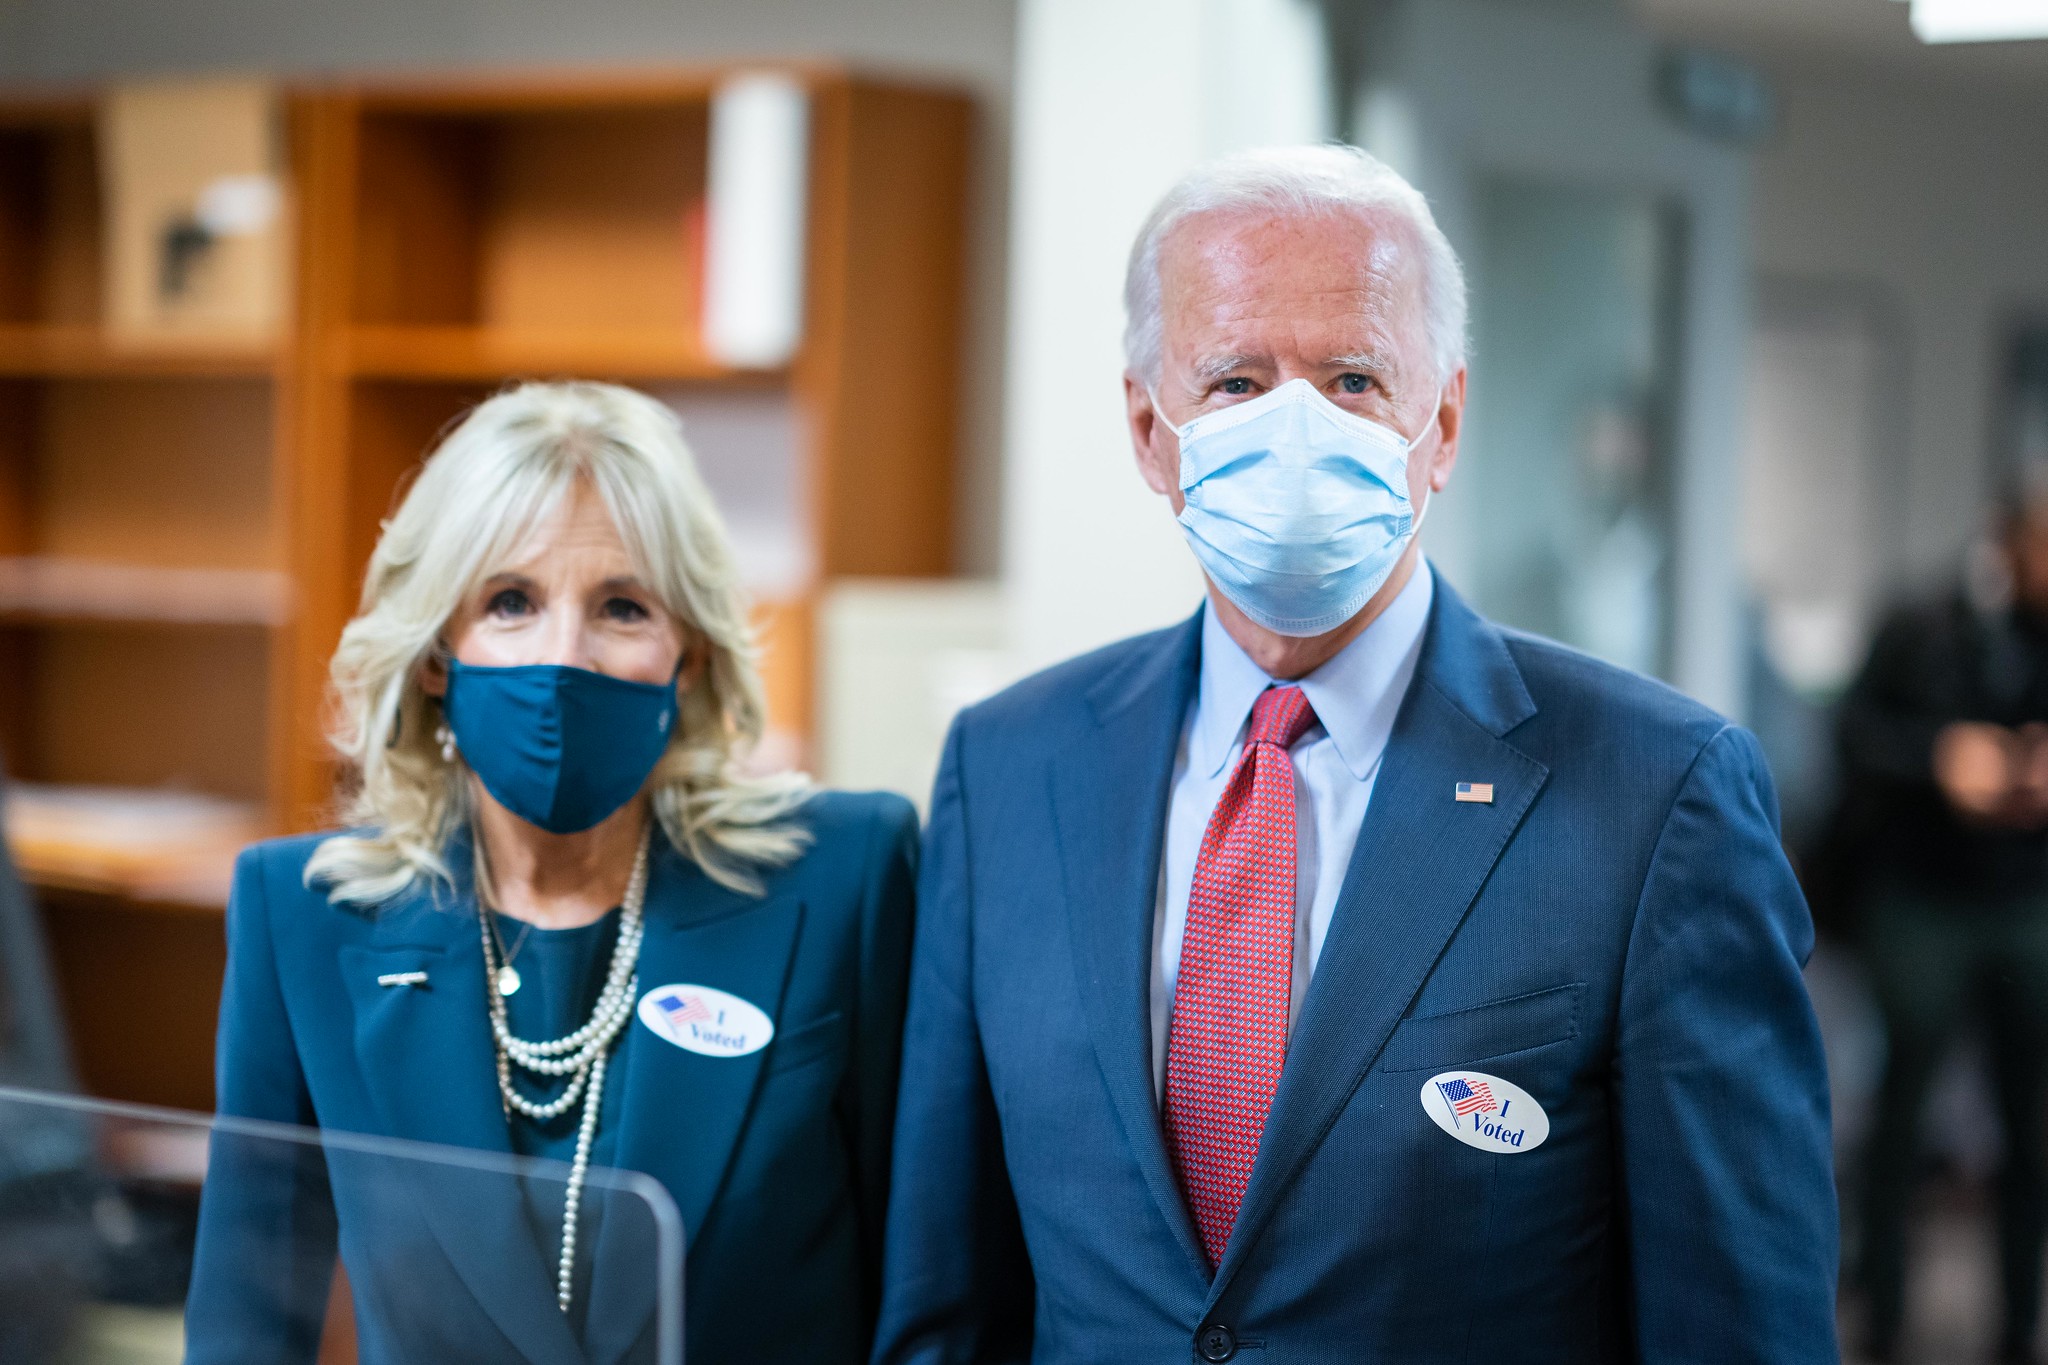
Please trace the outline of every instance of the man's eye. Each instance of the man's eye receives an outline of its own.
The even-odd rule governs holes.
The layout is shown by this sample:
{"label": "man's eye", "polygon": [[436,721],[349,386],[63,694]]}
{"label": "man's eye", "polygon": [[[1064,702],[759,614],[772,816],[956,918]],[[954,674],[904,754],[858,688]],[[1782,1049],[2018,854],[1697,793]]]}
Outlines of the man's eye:
{"label": "man's eye", "polygon": [[531,607],[530,600],[522,590],[509,588],[500,590],[491,597],[486,609],[489,615],[513,616],[525,614]]}
{"label": "man's eye", "polygon": [[1339,377],[1337,382],[1339,391],[1344,394],[1355,395],[1364,394],[1371,388],[1373,381],[1369,376],[1355,373],[1348,373]]}
{"label": "man's eye", "polygon": [[1234,396],[1240,396],[1248,394],[1252,391],[1253,384],[1250,379],[1243,377],[1232,377],[1222,381],[1219,388],[1222,393]]}

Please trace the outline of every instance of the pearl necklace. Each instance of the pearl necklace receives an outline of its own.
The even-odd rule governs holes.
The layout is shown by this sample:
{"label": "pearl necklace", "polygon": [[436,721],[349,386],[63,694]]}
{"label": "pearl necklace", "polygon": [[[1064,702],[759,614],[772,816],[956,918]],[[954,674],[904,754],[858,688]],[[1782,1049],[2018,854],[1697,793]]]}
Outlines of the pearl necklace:
{"label": "pearl necklace", "polygon": [[[605,984],[588,1022],[563,1038],[538,1042],[517,1038],[508,1027],[504,997],[494,986],[501,970],[487,907],[478,899],[486,973],[486,995],[495,1047],[498,1085],[508,1117],[513,1110],[533,1120],[553,1119],[584,1101],[567,1189],[557,1287],[559,1308],[566,1314],[570,1309],[580,1200],[599,1117],[609,1050],[632,1017],[637,989],[637,960],[643,933],[643,912],[650,833],[639,844],[622,905],[621,922]],[[515,1064],[523,1071],[550,1078],[571,1076],[565,1092],[549,1102],[534,1102],[516,1091],[511,1072]]]}

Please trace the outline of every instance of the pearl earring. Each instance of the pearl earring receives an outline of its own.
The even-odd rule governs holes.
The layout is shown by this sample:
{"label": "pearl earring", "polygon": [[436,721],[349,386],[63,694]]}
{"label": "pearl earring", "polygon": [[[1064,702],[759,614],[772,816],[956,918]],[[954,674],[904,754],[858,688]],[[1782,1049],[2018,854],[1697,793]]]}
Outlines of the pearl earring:
{"label": "pearl earring", "polygon": [[443,722],[436,728],[436,737],[439,742],[441,756],[444,762],[454,763],[456,753],[455,738],[450,728]]}

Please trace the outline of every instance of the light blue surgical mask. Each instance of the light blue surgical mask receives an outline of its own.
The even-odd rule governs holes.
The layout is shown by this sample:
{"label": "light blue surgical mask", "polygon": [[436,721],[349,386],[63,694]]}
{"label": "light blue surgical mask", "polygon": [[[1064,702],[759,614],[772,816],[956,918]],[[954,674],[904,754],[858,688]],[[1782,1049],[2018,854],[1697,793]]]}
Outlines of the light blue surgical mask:
{"label": "light blue surgical mask", "polygon": [[1330,630],[1353,617],[1384,584],[1419,527],[1421,516],[1412,514],[1407,481],[1408,456],[1436,426],[1435,417],[1414,439],[1336,406],[1305,379],[1295,379],[1249,401],[1196,417],[1179,427],[1158,417],[1180,440],[1179,484],[1186,501],[1178,520],[1198,560],[1217,587],[1254,622],[1283,635],[1307,638]]}

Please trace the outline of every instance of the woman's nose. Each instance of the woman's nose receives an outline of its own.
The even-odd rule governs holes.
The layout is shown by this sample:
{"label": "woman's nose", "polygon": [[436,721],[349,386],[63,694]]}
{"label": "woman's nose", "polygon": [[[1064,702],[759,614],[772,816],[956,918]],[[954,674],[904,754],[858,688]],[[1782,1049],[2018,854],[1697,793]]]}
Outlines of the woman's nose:
{"label": "woman's nose", "polygon": [[563,613],[552,617],[543,636],[543,657],[538,662],[588,669],[594,669],[594,656],[591,640],[584,621],[578,615]]}

